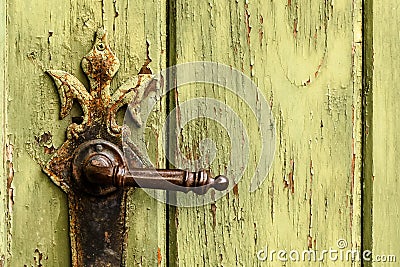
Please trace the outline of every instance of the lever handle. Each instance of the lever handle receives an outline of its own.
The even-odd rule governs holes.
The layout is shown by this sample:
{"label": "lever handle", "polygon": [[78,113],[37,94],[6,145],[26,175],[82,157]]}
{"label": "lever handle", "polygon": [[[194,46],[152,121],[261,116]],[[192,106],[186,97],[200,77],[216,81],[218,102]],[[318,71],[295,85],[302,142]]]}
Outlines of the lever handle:
{"label": "lever handle", "polygon": [[186,192],[192,191],[197,194],[204,194],[211,188],[220,191],[227,190],[230,181],[224,176],[220,175],[214,178],[210,177],[209,172],[204,170],[196,172],[190,172],[185,170],[175,169],[176,170],[162,169],[127,168],[127,163],[129,159],[126,159],[119,149],[119,148],[104,140],[94,140],[83,144],[77,150],[74,162],[74,167],[79,169],[74,172],[76,180],[83,182],[86,192],[97,187],[96,194],[110,192],[110,190],[99,190],[99,188],[107,188],[111,189],[131,187],[158,189]]}
{"label": "lever handle", "polygon": [[102,156],[100,154],[89,161],[85,167],[85,176],[88,181],[93,184],[121,187],[134,187],[158,189],[178,191],[187,192],[192,191],[198,194],[204,194],[211,188],[221,191],[227,189],[229,182],[225,176],[218,176],[215,178],[211,178],[208,172],[204,170],[196,172],[190,172],[185,170],[151,169],[137,169],[127,170],[127,168],[123,166],[104,166],[102,161],[97,158]]}

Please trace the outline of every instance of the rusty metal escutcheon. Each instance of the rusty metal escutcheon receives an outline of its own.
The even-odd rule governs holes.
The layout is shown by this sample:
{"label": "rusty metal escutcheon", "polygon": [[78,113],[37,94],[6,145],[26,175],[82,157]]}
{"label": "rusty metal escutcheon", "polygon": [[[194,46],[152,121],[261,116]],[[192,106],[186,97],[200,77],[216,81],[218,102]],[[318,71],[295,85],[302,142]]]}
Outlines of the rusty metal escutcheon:
{"label": "rusty metal escutcheon", "polygon": [[[121,107],[129,105],[130,114],[137,126],[142,126],[139,111],[142,100],[148,96],[151,91],[157,90],[158,83],[145,65],[137,76],[128,80],[111,94],[110,85],[115,73],[119,70],[120,62],[108,44],[106,31],[101,27],[97,32],[93,47],[82,61],[82,68],[90,82],[89,90],[74,76],[62,70],[47,70],[57,87],[61,102],[60,118],[65,118],[70,112],[74,101],[78,101],[83,111],[82,123],[72,123],[67,129],[67,139],[53,155],[43,169],[53,182],[67,194],[70,218],[70,234],[73,267],[91,266],[123,266],[123,248],[126,236],[125,221],[127,188],[140,187],[188,192],[203,194],[211,188],[222,191],[228,188],[228,178],[221,176],[212,179],[207,171],[191,172],[184,170],[170,170],[156,169],[146,166],[140,152],[133,143],[122,144],[123,127],[117,124],[115,116]],[[123,145],[130,148],[128,159],[122,151]]]}

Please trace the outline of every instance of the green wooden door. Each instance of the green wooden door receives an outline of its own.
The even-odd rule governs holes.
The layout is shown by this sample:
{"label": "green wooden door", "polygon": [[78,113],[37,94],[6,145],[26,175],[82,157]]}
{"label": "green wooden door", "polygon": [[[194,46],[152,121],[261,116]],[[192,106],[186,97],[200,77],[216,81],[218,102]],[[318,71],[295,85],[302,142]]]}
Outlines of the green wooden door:
{"label": "green wooden door", "polygon": [[[69,266],[71,257],[68,230],[67,197],[41,172],[41,165],[65,139],[65,130],[73,118],[82,114],[76,104],[70,117],[59,121],[59,98],[51,80],[43,71],[52,68],[65,70],[86,81],[79,63],[90,47],[97,28],[103,26],[108,30],[111,45],[122,63],[112,85],[113,89],[139,71],[145,63],[156,73],[176,64],[199,61],[216,62],[240,71],[256,85],[259,90],[236,94],[217,84],[195,83],[179,86],[160,98],[143,128],[139,130],[135,141],[157,167],[210,167],[214,173],[230,174],[231,169],[242,167],[243,176],[223,198],[197,207],[169,206],[151,197],[143,189],[129,192],[127,219],[128,239],[124,260],[126,266],[362,266],[360,261],[348,261],[345,253],[372,250],[375,263],[365,261],[363,266],[397,266],[392,256],[400,257],[399,211],[397,191],[399,187],[397,160],[398,127],[397,118],[397,68],[399,64],[398,4],[387,1],[340,0],[336,1],[288,0],[283,1],[239,0],[190,1],[176,0],[131,1],[125,0],[81,1],[5,0],[0,2],[0,59],[1,107],[2,173],[0,192],[0,266]],[[265,99],[273,115],[275,136],[272,167],[258,174],[263,147],[263,135],[258,117],[269,109],[261,109],[260,99]],[[266,180],[254,191],[250,190],[254,174]],[[315,259],[301,260],[304,252],[316,252]],[[178,76],[166,81],[168,86],[181,82]],[[243,95],[254,100],[255,107],[243,101]],[[245,132],[239,146],[233,136]],[[205,68],[200,76],[216,70]],[[180,195],[170,194],[169,199],[179,199]],[[164,128],[169,111],[172,118]]]}

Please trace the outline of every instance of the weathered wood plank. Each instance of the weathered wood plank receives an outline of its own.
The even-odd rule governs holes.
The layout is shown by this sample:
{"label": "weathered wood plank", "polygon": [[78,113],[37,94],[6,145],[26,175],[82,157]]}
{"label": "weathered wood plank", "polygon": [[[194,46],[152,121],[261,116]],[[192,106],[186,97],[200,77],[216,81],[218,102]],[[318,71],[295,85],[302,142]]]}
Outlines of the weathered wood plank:
{"label": "weathered wood plank", "polygon": [[[180,63],[203,60],[220,62],[241,70],[255,82],[272,107],[276,125],[276,147],[274,163],[268,177],[259,189],[253,193],[249,192],[250,182],[261,147],[256,124],[250,109],[240,102],[238,97],[212,85],[192,85],[179,88],[177,94],[178,117],[202,114],[201,107],[189,106],[183,108],[184,102],[199,96],[207,106],[207,98],[218,99],[230,107],[242,120],[250,137],[250,157],[244,177],[233,191],[214,204],[196,208],[178,208],[173,221],[177,228],[177,263],[181,266],[256,266],[268,264],[258,260],[256,255],[261,249],[280,250],[335,249],[340,238],[346,240],[349,248],[360,249],[361,224],[360,218],[361,116],[361,39],[360,1],[221,1],[178,1],[176,5],[176,62]],[[225,120],[228,131],[212,120],[200,118],[185,125],[178,125],[176,137],[183,155],[190,159],[198,159],[204,153],[196,147],[203,138],[215,140],[217,150],[216,159],[211,165],[214,173],[224,173],[230,157],[231,142],[228,132],[239,128],[231,117]],[[329,261],[326,256],[324,266],[336,266],[337,262]],[[283,265],[275,256],[273,266]],[[340,266],[351,266],[351,262],[342,262]],[[320,262],[314,262],[307,266],[320,266]],[[238,158],[242,155],[239,151],[234,151]]]}
{"label": "weathered wood plank", "polygon": [[[44,86],[45,78],[41,64],[48,64],[51,53],[50,49],[52,40],[49,36],[49,32],[54,30],[49,26],[51,18],[50,12],[51,6],[47,5],[42,9],[37,8],[38,3],[18,1],[7,2],[8,26],[8,68],[9,72],[8,81],[8,100],[7,105],[8,127],[7,138],[8,154],[13,156],[13,169],[9,171],[14,173],[9,185],[10,202],[9,206],[10,230],[8,266],[25,266],[36,265],[45,263],[60,266],[69,262],[69,251],[63,248],[69,247],[68,226],[66,202],[65,196],[42,174],[40,166],[28,153],[29,145],[35,143],[35,136],[39,137],[49,130],[55,138],[53,142],[59,146],[63,137],[62,126],[66,126],[66,122],[58,123],[58,101],[57,96],[51,88],[51,82],[46,83],[50,86]],[[67,8],[60,4],[57,8]],[[58,18],[62,19],[61,13]]]}
{"label": "weathered wood plank", "polygon": [[[8,266],[68,266],[70,259],[68,227],[68,213],[65,195],[41,172],[39,164],[50,156],[45,153],[61,145],[65,138],[65,129],[71,121],[71,115],[62,121],[59,120],[59,99],[53,84],[49,77],[44,74],[44,70],[49,68],[62,69],[72,73],[87,85],[87,81],[80,67],[81,59],[91,47],[95,31],[99,26],[104,25],[109,31],[110,44],[121,61],[121,67],[111,87],[114,88],[132,75],[136,75],[149,56],[152,60],[149,66],[156,72],[165,67],[165,57],[163,53],[165,42],[165,2],[156,0],[135,2],[119,0],[109,1],[17,1],[7,1],[8,64],[7,68],[9,93],[6,103],[8,120],[7,143],[13,155],[13,164],[14,176],[11,184],[10,209],[10,238],[8,246]],[[165,254],[165,208],[140,190],[130,193],[129,228],[126,261],[127,266],[132,266],[140,263],[144,266],[164,265],[165,259],[159,256]],[[162,140],[160,139],[149,145],[145,143],[140,146],[148,149],[155,163],[163,165],[163,158],[155,152],[160,148]],[[159,131],[157,119],[152,119],[147,127],[154,132]],[[72,116],[80,115],[79,108],[75,105]],[[146,41],[149,45],[148,55]],[[161,109],[161,102],[157,109]]]}
{"label": "weathered wood plank", "polygon": [[0,125],[1,129],[0,134],[1,145],[0,162],[1,162],[0,169],[0,175],[1,179],[0,186],[0,226],[1,224],[0,233],[0,266],[4,266],[7,252],[7,205],[8,201],[7,184],[7,170],[5,158],[6,158],[6,144],[5,140],[6,134],[6,111],[5,113],[7,82],[6,84],[7,70],[6,66],[7,64],[7,46],[6,23],[6,4],[3,0],[0,4],[0,62],[3,62],[0,66]]}
{"label": "weathered wood plank", "polygon": [[399,102],[400,93],[398,89],[400,64],[399,26],[400,8],[399,4],[384,0],[386,1],[370,1],[367,14],[370,29],[366,36],[371,46],[368,59],[370,66],[368,70],[370,85],[368,93],[367,114],[369,123],[366,129],[368,135],[367,140],[370,169],[369,175],[365,177],[367,185],[371,186],[372,190],[368,191],[372,194],[369,199],[373,203],[367,208],[372,209],[372,218],[366,218],[368,226],[371,230],[372,239],[367,240],[373,251],[374,258],[381,255],[386,256],[393,255],[397,256],[397,262],[388,263],[394,259],[386,258],[387,263],[377,262],[372,266],[398,266],[400,255],[400,231],[398,226],[400,219],[399,195],[400,185],[399,179],[400,169],[397,164],[399,159],[400,135],[400,123],[397,117],[400,111]]}

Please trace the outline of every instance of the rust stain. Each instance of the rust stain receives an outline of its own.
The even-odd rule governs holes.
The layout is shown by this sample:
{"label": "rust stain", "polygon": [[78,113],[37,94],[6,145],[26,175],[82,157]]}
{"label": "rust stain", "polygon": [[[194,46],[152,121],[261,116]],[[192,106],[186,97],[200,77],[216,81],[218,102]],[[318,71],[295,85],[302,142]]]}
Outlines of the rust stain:
{"label": "rust stain", "polygon": [[44,153],[47,154],[51,155],[52,154],[56,151],[56,147],[55,149],[54,145],[50,145],[52,146],[44,146]]}
{"label": "rust stain", "polygon": [[158,266],[161,266],[162,261],[162,257],[161,250],[158,246],[157,255]]}
{"label": "rust stain", "polygon": [[307,242],[309,250],[310,249],[313,247],[313,239],[309,234],[307,237]]}
{"label": "rust stain", "polygon": [[294,19],[293,26],[293,34],[294,38],[297,38],[298,28],[297,30],[298,24],[298,20],[296,19],[298,18]]}
{"label": "rust stain", "polygon": [[316,72],[314,73],[314,77],[317,78],[320,72],[322,65],[322,61],[318,66]]}
{"label": "rust stain", "polygon": [[291,7],[292,1],[290,0],[288,0],[288,7]]}
{"label": "rust stain", "polygon": [[245,23],[247,32],[246,36],[247,40],[247,44],[250,45],[250,38],[251,28],[249,18],[250,20],[250,14],[248,10],[248,6],[247,2],[244,6],[245,10]]}
{"label": "rust stain", "polygon": [[233,191],[234,196],[238,198],[239,197],[238,184],[235,184],[233,187],[232,191]]}
{"label": "rust stain", "polygon": [[294,175],[295,165],[294,160],[290,160],[292,161],[290,162],[292,171],[289,174],[289,186],[292,194],[294,194],[295,191],[294,186]]}
{"label": "rust stain", "polygon": [[264,34],[263,30],[260,26],[259,33],[259,38],[260,46],[262,46],[262,42]]}

